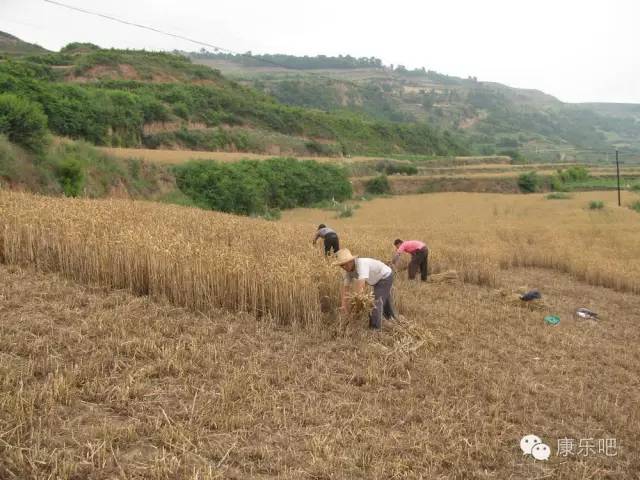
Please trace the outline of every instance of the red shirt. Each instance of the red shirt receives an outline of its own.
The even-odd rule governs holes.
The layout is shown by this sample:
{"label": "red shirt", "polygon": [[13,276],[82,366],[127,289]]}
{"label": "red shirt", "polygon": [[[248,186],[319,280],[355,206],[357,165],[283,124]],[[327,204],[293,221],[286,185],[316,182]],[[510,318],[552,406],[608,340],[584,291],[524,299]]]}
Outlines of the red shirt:
{"label": "red shirt", "polygon": [[420,241],[414,240],[404,241],[397,249],[398,254],[405,252],[411,254],[426,247],[426,244]]}

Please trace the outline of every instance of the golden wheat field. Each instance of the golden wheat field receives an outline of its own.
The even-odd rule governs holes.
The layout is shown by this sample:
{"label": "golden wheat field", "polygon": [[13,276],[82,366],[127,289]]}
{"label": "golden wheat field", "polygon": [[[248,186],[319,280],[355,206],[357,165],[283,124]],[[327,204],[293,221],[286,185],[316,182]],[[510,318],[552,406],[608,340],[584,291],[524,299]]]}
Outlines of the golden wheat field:
{"label": "golden wheat field", "polygon": [[[273,158],[274,154],[262,154],[247,152],[202,151],[192,150],[147,149],[131,148],[109,147],[97,147],[103,152],[110,155],[121,158],[138,158],[151,163],[175,164],[186,162],[190,160],[197,159],[213,160],[221,162],[233,162],[245,159],[262,160]],[[317,161],[328,162],[336,162],[338,157],[328,157],[308,155],[299,158],[311,158]],[[354,156],[347,159],[342,159],[342,161],[347,163],[351,162],[375,160],[375,157]]]}
{"label": "golden wheat field", "polygon": [[[599,479],[639,478],[640,466],[640,214],[615,205],[614,193],[578,193],[568,200],[546,200],[542,195],[444,194],[383,198],[361,203],[351,218],[335,219],[335,212],[307,208],[286,212],[278,223],[172,206],[124,200],[58,199],[0,191],[0,471],[1,479],[177,479],[250,478]],[[390,259],[393,238],[421,239],[429,243],[432,273],[456,271],[461,281],[430,283],[408,282],[401,271],[393,288],[401,320],[386,323],[380,332],[367,331],[365,322],[341,318],[335,313],[340,275],[309,242],[320,221],[337,229],[343,245],[359,255]],[[518,444],[525,434],[537,434],[552,450],[548,462],[523,455]],[[543,300],[530,306],[512,298],[523,287],[541,289]],[[579,306],[598,311],[601,320],[582,320],[573,314]],[[589,210],[586,204],[593,199],[605,200],[604,210]],[[542,318],[553,313],[562,319],[558,326],[546,325]]]}
{"label": "golden wheat field", "polygon": [[[617,208],[616,192],[578,193],[568,200],[547,200],[544,195],[513,195],[462,193],[449,193],[405,196],[361,202],[353,218],[327,220],[328,212],[311,209],[300,209],[284,213],[283,220],[288,223],[331,223],[341,232],[344,241],[353,251],[388,259],[391,255],[393,238],[422,238],[432,247],[436,271],[453,268],[461,271],[466,280],[485,285],[494,285],[497,270],[512,266],[539,267],[570,274],[584,282],[617,290],[640,293],[640,219],[637,213],[628,208]],[[606,202],[603,210],[589,210],[588,202],[597,199]],[[639,196],[625,192],[626,204]]]}
{"label": "golden wheat field", "polygon": [[[247,152],[206,151],[177,149],[156,149],[109,147],[96,147],[108,155],[121,158],[136,158],[151,163],[174,164],[186,162],[193,159],[202,160],[213,160],[221,162],[232,162],[247,159],[262,160],[273,158],[275,154],[263,154]],[[488,162],[495,166],[500,166],[504,169],[510,167],[511,157],[497,155],[493,156],[469,156],[453,157],[442,160],[432,159],[430,165],[438,165],[442,162],[447,165],[481,166]],[[322,162],[341,163],[345,164],[361,162],[369,162],[385,158],[385,156],[362,156],[356,155],[345,157],[339,157],[308,155],[303,155],[298,158],[307,158]],[[64,141],[58,138],[57,141]]]}

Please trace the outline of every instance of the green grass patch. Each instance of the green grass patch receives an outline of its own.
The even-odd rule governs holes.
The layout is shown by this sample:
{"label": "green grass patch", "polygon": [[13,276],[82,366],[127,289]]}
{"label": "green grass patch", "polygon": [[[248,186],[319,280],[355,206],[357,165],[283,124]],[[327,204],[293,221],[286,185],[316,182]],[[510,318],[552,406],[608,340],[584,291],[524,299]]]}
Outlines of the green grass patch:
{"label": "green grass patch", "polygon": [[589,209],[594,210],[600,210],[604,208],[604,202],[600,200],[593,200],[589,202],[588,207]]}
{"label": "green grass patch", "polygon": [[281,217],[281,212],[280,210],[276,208],[271,208],[273,209],[269,209],[259,216],[264,219],[266,220],[273,221],[279,220]]}
{"label": "green grass patch", "polygon": [[[388,158],[398,160],[408,161],[416,163],[421,163],[433,161],[438,160],[442,161],[446,159],[440,156],[432,155],[408,154],[392,154],[387,156]],[[453,161],[453,156],[449,159]]]}
{"label": "green grass patch", "polygon": [[197,208],[198,206],[191,198],[179,190],[177,189],[166,193],[157,198],[156,200],[163,203],[179,205],[181,206]]}
{"label": "green grass patch", "polygon": [[572,196],[564,192],[554,192],[547,195],[546,194],[546,199],[551,200],[561,200],[570,199],[573,197]]}
{"label": "green grass patch", "polygon": [[167,182],[170,175],[165,166],[147,163],[134,159],[121,159],[105,154],[86,142],[62,142],[57,144],[49,142],[45,151],[39,153],[31,152],[9,141],[6,136],[0,134],[0,182],[20,187],[33,192],[48,194],[63,194],[67,196],[83,196],[93,198],[108,196],[114,189],[123,190],[133,198],[151,198],[155,196],[163,183]]}
{"label": "green grass patch", "polygon": [[[565,190],[568,191],[591,190],[613,190],[617,189],[617,178],[590,177],[588,180],[564,183]],[[622,177],[620,183],[622,189],[633,189],[633,186],[637,184],[640,180],[639,178],[632,178]]]}
{"label": "green grass patch", "polygon": [[342,204],[340,208],[338,209],[337,213],[336,218],[346,218],[351,217],[353,216],[355,207],[351,205],[347,204]]}
{"label": "green grass patch", "polygon": [[630,206],[631,209],[639,213],[640,213],[640,201],[634,201]]}
{"label": "green grass patch", "polygon": [[[336,212],[336,218],[345,218],[352,217],[356,210],[360,208],[360,205],[356,203],[338,202],[331,200],[323,200],[312,205],[312,208],[316,208],[324,210]],[[369,199],[363,196],[362,200],[367,200]]]}

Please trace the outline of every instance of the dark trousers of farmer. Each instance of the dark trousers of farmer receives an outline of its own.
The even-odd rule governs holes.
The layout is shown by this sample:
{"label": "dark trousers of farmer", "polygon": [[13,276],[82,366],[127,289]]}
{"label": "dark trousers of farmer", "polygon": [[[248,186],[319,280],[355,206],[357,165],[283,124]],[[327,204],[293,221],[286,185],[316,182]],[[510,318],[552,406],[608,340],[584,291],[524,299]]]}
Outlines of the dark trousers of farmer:
{"label": "dark trousers of farmer", "polygon": [[339,249],[339,240],[336,234],[328,233],[324,238],[324,245],[325,255],[329,255],[332,249],[335,254]]}
{"label": "dark trousers of farmer", "polygon": [[408,277],[411,281],[414,279],[419,268],[421,276],[421,280],[426,282],[428,273],[428,250],[425,246],[425,248],[415,251],[412,255],[411,261],[408,266]]}
{"label": "dark trousers of farmer", "polygon": [[370,328],[378,329],[381,328],[383,314],[386,319],[395,319],[396,315],[393,306],[392,296],[393,274],[390,274],[389,276],[379,281],[374,286],[374,307],[370,315]]}

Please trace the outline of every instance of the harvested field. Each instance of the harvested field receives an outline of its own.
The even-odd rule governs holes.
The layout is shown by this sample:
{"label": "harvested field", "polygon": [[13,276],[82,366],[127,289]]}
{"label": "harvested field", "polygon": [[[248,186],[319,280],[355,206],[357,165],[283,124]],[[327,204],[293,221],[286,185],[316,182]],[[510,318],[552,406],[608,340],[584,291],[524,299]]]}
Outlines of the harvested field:
{"label": "harvested field", "polygon": [[[634,478],[640,470],[639,350],[630,347],[640,342],[640,266],[637,261],[640,226],[636,212],[614,207],[611,193],[576,194],[572,199],[554,203],[539,195],[439,194],[364,201],[351,219],[328,219],[324,210],[294,210],[275,223],[144,202],[54,199],[0,191],[0,337],[0,478],[61,479],[367,478],[518,479],[541,478]],[[333,318],[331,311],[339,283],[339,275],[310,244],[310,233],[321,220],[340,231],[342,243],[357,254],[389,259],[395,236],[423,238],[432,248],[431,264],[434,274],[456,270],[458,280],[422,284],[397,277],[396,302],[404,318],[369,333],[362,323]],[[522,435],[536,433],[552,448],[548,463],[523,456],[518,445]],[[521,286],[540,288],[544,301],[541,309],[525,308],[497,291],[513,292]],[[558,441],[592,439],[597,448],[582,455],[558,456]],[[583,305],[601,313],[601,322],[577,320],[572,312]],[[585,203],[594,198],[606,201],[603,211],[589,211]],[[615,439],[615,449],[598,452],[598,440]],[[544,315],[560,315],[559,326],[544,325]]]}
{"label": "harvested field", "polygon": [[[244,159],[255,159],[259,160],[271,158],[275,155],[237,152],[181,150],[130,148],[98,147],[102,151],[110,155],[122,158],[136,158],[151,162],[170,163],[182,163],[192,159],[207,159],[219,161],[236,161]],[[486,163],[503,166],[508,169],[510,161],[509,157],[499,156],[481,157],[470,156],[466,157],[441,157],[428,160],[430,166],[460,166],[471,165],[480,166]],[[304,156],[300,157],[320,161],[349,163],[356,162],[368,162],[394,157],[390,156],[380,155],[375,156],[324,157],[320,156]]]}
{"label": "harvested field", "polygon": [[[224,162],[232,162],[247,159],[264,160],[278,155],[270,154],[261,154],[241,152],[200,151],[188,150],[148,149],[127,148],[97,147],[102,151],[110,155],[122,158],[138,158],[150,162],[155,162],[173,164],[182,163],[193,159],[208,160],[212,160]],[[368,161],[375,160],[376,157],[350,157],[346,159],[335,157],[305,156],[299,158],[307,158],[319,161],[335,162],[340,161],[350,162],[353,161]]]}
{"label": "harvested field", "polygon": [[192,159],[205,160],[228,161],[236,161],[244,159],[261,159],[272,158],[272,155],[266,155],[250,153],[236,152],[217,152],[205,151],[183,150],[149,149],[127,148],[97,147],[107,154],[121,158],[137,158],[148,162],[169,163],[182,163]]}
{"label": "harvested field", "polygon": [[[390,193],[400,195],[423,193],[450,192],[497,193],[519,193],[518,176],[523,172],[503,172],[499,173],[486,173],[435,175],[415,175],[411,176],[399,175],[387,176],[390,187]],[[376,177],[370,176],[352,177],[353,190],[358,195],[366,194],[366,183]],[[621,175],[621,184],[623,188],[640,182],[640,170],[633,170]],[[613,186],[615,179],[615,173],[604,171],[591,173],[590,181],[605,180],[610,180]],[[541,178],[550,178],[554,171],[538,172]],[[581,189],[602,190],[603,186],[597,185],[591,188],[582,187]]]}
{"label": "harvested field", "polygon": [[[451,169],[449,172],[426,175],[416,175],[410,176],[398,175],[390,176],[390,178],[417,181],[449,179],[495,179],[510,178],[517,179],[519,175],[525,172],[514,170],[504,170],[500,172],[456,172],[456,169]],[[600,177],[615,178],[615,170],[607,169],[595,169],[589,172],[590,176],[595,177]],[[558,168],[552,167],[540,168],[535,170],[537,174],[543,177],[555,174]],[[621,179],[628,178],[635,178],[640,175],[640,169],[630,169],[621,174]],[[363,177],[358,177],[358,180],[365,181],[371,180],[374,176],[367,176]],[[530,168],[528,171],[534,170]]]}

